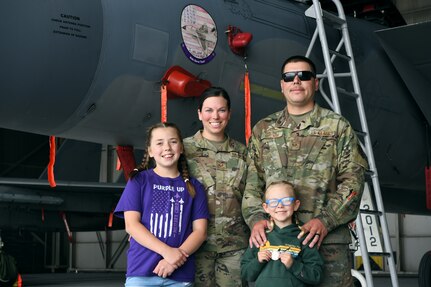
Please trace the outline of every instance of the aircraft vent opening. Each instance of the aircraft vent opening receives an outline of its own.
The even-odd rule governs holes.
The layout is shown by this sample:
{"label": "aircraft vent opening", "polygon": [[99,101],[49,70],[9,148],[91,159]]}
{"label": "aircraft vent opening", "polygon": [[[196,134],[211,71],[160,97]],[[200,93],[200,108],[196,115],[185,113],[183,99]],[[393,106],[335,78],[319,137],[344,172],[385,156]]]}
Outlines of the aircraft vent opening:
{"label": "aircraft vent opening", "polygon": [[171,66],[166,73],[162,79],[162,84],[166,85],[167,90],[168,94],[168,98],[175,98],[175,96],[184,97],[196,97],[200,96],[203,91],[211,86],[210,82],[206,80],[200,79],[181,67],[179,66]]}

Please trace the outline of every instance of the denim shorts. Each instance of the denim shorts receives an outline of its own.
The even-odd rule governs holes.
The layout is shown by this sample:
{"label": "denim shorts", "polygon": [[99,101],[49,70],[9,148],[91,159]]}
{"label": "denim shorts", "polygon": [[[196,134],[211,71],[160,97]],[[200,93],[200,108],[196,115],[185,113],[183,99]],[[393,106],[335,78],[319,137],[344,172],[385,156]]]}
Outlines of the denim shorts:
{"label": "denim shorts", "polygon": [[161,286],[182,287],[184,287],[193,286],[193,282],[182,282],[176,281],[166,278],[164,278],[156,276],[146,277],[137,276],[135,277],[127,277],[126,280],[125,287],[140,287]]}

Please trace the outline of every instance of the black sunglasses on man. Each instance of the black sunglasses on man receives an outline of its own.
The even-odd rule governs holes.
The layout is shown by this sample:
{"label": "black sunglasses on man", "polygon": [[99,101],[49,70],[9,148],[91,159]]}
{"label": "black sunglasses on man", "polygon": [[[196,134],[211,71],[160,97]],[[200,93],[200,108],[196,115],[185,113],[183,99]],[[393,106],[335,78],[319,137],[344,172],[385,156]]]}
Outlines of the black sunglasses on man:
{"label": "black sunglasses on man", "polygon": [[310,71],[294,71],[290,72],[286,72],[282,74],[282,78],[284,82],[290,82],[294,81],[295,76],[298,76],[301,81],[306,81],[310,80],[316,76],[315,73],[314,73]]}

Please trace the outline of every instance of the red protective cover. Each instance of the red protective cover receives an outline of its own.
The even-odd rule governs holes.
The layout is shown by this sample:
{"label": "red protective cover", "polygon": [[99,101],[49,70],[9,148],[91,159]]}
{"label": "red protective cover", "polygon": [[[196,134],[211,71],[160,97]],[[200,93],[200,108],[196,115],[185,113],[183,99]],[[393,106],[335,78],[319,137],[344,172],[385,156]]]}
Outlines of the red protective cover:
{"label": "red protective cover", "polygon": [[126,179],[127,180],[129,179],[129,175],[132,170],[136,167],[136,163],[134,155],[134,150],[132,146],[117,146],[116,149],[118,157],[120,161],[123,172]]}
{"label": "red protective cover", "polygon": [[173,66],[169,68],[162,79],[162,81],[166,86],[168,93],[168,98],[174,98],[174,95],[182,97],[196,97],[200,96],[205,89],[211,87],[211,83],[209,81],[200,79],[195,76],[186,70],[179,66]]}

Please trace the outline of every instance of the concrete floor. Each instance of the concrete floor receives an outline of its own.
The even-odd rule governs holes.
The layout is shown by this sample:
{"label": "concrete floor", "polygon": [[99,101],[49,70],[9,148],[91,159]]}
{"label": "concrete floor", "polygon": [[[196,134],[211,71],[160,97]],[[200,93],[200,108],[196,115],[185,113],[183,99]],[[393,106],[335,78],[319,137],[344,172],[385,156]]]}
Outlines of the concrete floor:
{"label": "concrete floor", "polygon": [[23,282],[23,286],[38,286],[61,287],[70,287],[74,286],[89,287],[99,287],[97,286],[113,287],[124,286],[125,275],[124,273],[106,272],[96,272],[94,273],[80,272],[78,273],[56,273],[38,274],[34,274],[22,275]]}
{"label": "concrete floor", "polygon": [[[104,272],[89,273],[85,272],[80,272],[78,273],[62,273],[40,274],[34,274],[22,275],[23,279],[23,285],[27,286],[69,287],[75,286],[86,287],[96,287],[100,286],[109,287],[114,287],[124,286],[125,273],[112,272],[108,273]],[[400,275],[398,279],[399,281],[399,287],[418,287],[418,280],[417,276],[413,275],[404,276]],[[374,276],[374,287],[387,287],[392,285],[390,277],[383,275]]]}

